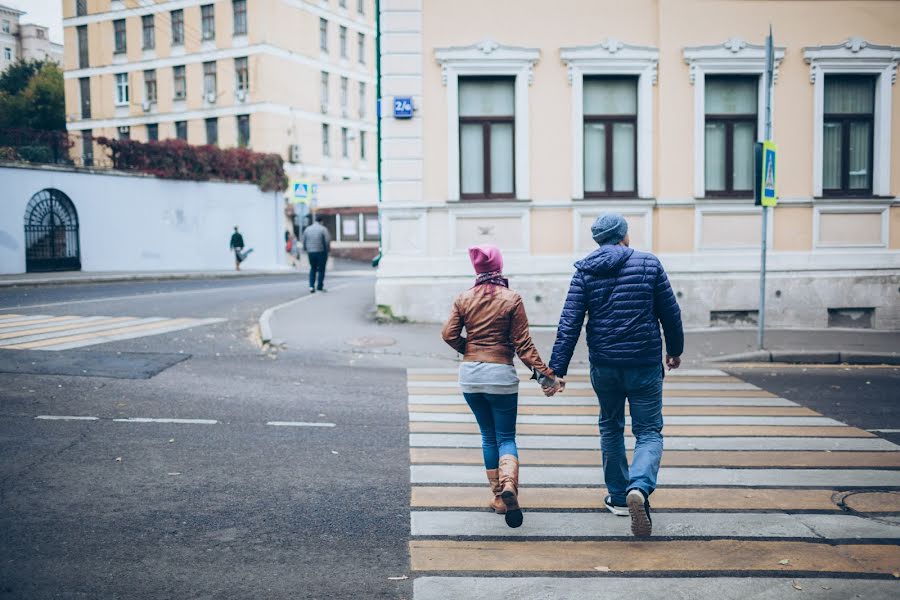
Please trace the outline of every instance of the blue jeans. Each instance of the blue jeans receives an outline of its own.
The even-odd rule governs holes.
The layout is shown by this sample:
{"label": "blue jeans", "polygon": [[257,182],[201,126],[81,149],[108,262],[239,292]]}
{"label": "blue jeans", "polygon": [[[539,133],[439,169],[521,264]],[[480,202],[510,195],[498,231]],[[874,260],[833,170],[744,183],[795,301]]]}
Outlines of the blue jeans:
{"label": "blue jeans", "polygon": [[[601,412],[599,422],[604,479],[614,505],[625,505],[627,490],[638,488],[649,496],[655,489],[663,448],[662,386],[663,382],[662,364],[653,366],[624,368],[592,365],[590,370],[591,382],[599,401]],[[625,412],[626,397],[629,404],[632,423],[632,431],[636,441],[632,464],[629,470],[624,440]]]}
{"label": "blue jeans", "polygon": [[499,464],[499,457],[508,454],[518,457],[515,439],[518,394],[510,394],[504,395],[481,393],[463,393],[464,397],[475,417],[481,432],[484,464],[487,470],[497,469]]}
{"label": "blue jeans", "polygon": [[309,280],[309,286],[311,289],[316,288],[321,292],[324,287],[324,282],[328,253],[326,252],[309,252],[308,257],[310,265]]}

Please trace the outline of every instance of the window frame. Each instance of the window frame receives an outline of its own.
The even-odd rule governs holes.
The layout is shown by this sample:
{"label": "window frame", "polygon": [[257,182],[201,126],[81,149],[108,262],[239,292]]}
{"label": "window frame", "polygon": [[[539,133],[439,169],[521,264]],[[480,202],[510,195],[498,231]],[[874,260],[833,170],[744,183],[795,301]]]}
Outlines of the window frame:
{"label": "window frame", "polygon": [[[159,141],[159,127],[158,123],[149,123],[146,125],[147,131],[147,142]],[[151,132],[156,133],[152,136]]]}
{"label": "window frame", "polygon": [[149,14],[141,16],[142,34],[142,50],[151,50],[155,49],[155,18],[154,14]]}
{"label": "window frame", "polygon": [[[824,85],[827,86],[829,80],[867,80],[872,87],[873,95],[873,104],[870,113],[833,113],[823,112],[823,141],[822,156],[823,164],[822,197],[833,198],[860,196],[872,196],[874,179],[875,97],[877,90],[877,76],[870,74],[856,74],[845,73],[826,75]],[[867,168],[867,186],[863,188],[849,188],[849,182],[850,158],[849,143],[851,123],[867,123],[870,127],[870,133],[868,141],[869,161]],[[841,126],[841,163],[840,170],[841,188],[826,188],[824,178],[824,125],[830,122],[839,122]]]}
{"label": "window frame", "polygon": [[82,154],[82,166],[87,167],[92,167],[94,163],[93,146],[93,133],[92,129],[86,129],[81,131],[82,142],[82,146],[81,150]]}
{"label": "window frame", "polygon": [[328,44],[328,20],[320,16],[319,23],[319,46],[320,52],[329,53]]}
{"label": "window frame", "polygon": [[[186,65],[176,65],[172,67],[173,75],[173,101],[183,101],[187,99],[187,86]],[[179,90],[181,94],[179,97]],[[179,87],[179,81],[181,85]]]}
{"label": "window frame", "polygon": [[170,10],[171,36],[171,46],[183,46],[185,37],[184,22],[184,13],[183,9]]}
{"label": "window frame", "polygon": [[241,114],[236,116],[237,134],[237,146],[243,148],[248,148],[250,145],[250,114]]}
{"label": "window frame", "polygon": [[[218,122],[218,117],[209,117],[204,119],[206,138],[206,145],[211,145],[218,146],[219,141]],[[212,131],[213,135],[209,135]]]}
{"label": "window frame", "polygon": [[[247,35],[248,31],[248,6],[246,0],[232,0],[233,20],[233,35],[238,36]],[[238,10],[238,6],[242,6],[241,10]],[[238,27],[239,23],[241,23],[242,27]]]}
{"label": "window frame", "polygon": [[157,74],[156,69],[143,70],[144,94],[144,101],[154,104],[157,102],[158,88]]}
{"label": "window frame", "polygon": [[[462,191],[462,183],[463,173],[462,164],[459,165],[459,178],[460,200],[465,201],[482,201],[511,200],[516,198],[516,130],[515,123],[516,119],[515,110],[515,77],[505,76],[466,76],[461,79],[479,79],[483,81],[508,81],[512,88],[514,96],[514,104],[513,115],[509,116],[486,115],[472,116],[459,116],[459,129],[461,133],[464,124],[481,126],[482,155],[482,193],[466,193]],[[491,186],[491,127],[495,124],[512,124],[512,180],[513,187],[512,192],[494,193]],[[459,154],[461,162],[462,146],[462,137],[460,132],[459,140]]]}
{"label": "window frame", "polygon": [[80,25],[76,27],[76,34],[78,58],[78,65],[80,69],[89,68],[90,64],[89,57],[89,53],[88,32],[87,25]]}
{"label": "window frame", "polygon": [[341,127],[340,131],[341,137],[341,158],[345,159],[349,158],[349,127]]}
{"label": "window frame", "polygon": [[249,92],[249,57],[244,56],[244,57],[234,57],[235,81],[235,87],[236,91],[240,91]]}
{"label": "window frame", "polygon": [[92,119],[90,77],[81,77],[79,80],[79,88],[81,119]]}
{"label": "window frame", "polygon": [[359,130],[359,161],[367,161],[366,152],[366,130]]}
{"label": "window frame", "polygon": [[357,0],[357,14],[360,15],[364,15],[365,13],[365,0]]}
{"label": "window frame", "polygon": [[130,83],[128,73],[116,73],[114,77],[115,103],[116,106],[128,106],[130,102]]}
{"label": "window frame", "polygon": [[327,71],[320,71],[320,103],[322,112],[326,112],[330,106],[330,73]]}
{"label": "window frame", "polygon": [[11,32],[11,21],[8,19],[3,19],[2,22],[2,26],[0,26],[0,31],[2,31],[2,33],[10,34]]}
{"label": "window frame", "polygon": [[[181,121],[175,121],[175,135],[176,139],[187,142],[188,134],[188,123],[185,119]],[[184,134],[182,137],[180,134],[182,127]]]}
{"label": "window frame", "polygon": [[364,118],[366,115],[366,105],[367,101],[366,96],[367,92],[366,87],[366,83],[361,80],[358,83],[358,114],[360,118]]}
{"label": "window frame", "polygon": [[341,110],[343,116],[347,116],[349,112],[349,78],[346,76],[340,76],[340,87],[339,102]]}
{"label": "window frame", "polygon": [[[582,173],[583,197],[593,199],[635,197],[638,193],[638,113],[639,78],[635,76],[605,76],[589,75],[586,79],[600,80],[605,79],[629,79],[633,81],[635,92],[635,113],[631,115],[605,114],[593,114],[583,113],[582,118],[582,130],[589,123],[600,123],[604,124],[605,148],[605,168],[606,172],[605,191],[587,191],[584,182],[585,173],[582,167]],[[629,123],[633,125],[634,137],[633,152],[634,150],[633,190],[616,192],[613,188],[614,176],[614,138],[613,131],[615,123]]]}
{"label": "window frame", "polygon": [[215,16],[215,4],[206,4],[201,6],[201,42],[214,42],[216,37]]}
{"label": "window frame", "polygon": [[322,123],[321,131],[322,143],[322,156],[327,158],[331,157],[330,131],[330,127],[329,123]]}
{"label": "window frame", "polygon": [[[203,101],[208,103],[208,95],[212,94],[218,97],[217,82],[217,61],[213,60],[214,61],[205,61],[202,63],[203,73],[202,81],[203,87]],[[207,82],[211,80],[207,78],[211,78],[212,84],[212,90],[208,89]]]}
{"label": "window frame", "polygon": [[365,39],[365,34],[362,32],[357,32],[357,41],[358,63],[361,64],[366,64],[366,59],[365,54],[366,50]]}
{"label": "window frame", "polygon": [[76,0],[75,5],[75,16],[87,16],[87,0]]}
{"label": "window frame", "polygon": [[10,62],[13,58],[12,54],[12,48],[10,47],[4,47],[4,59],[6,60],[10,60]]}
{"label": "window frame", "polygon": [[343,25],[339,25],[339,54],[340,58],[345,59],[349,59],[348,44],[348,28]]}
{"label": "window frame", "polygon": [[[754,191],[753,184],[748,190],[734,190],[734,147],[733,140],[735,124],[753,123],[754,129],[753,140],[760,141],[759,122],[760,116],[759,93],[760,81],[756,81],[757,93],[757,113],[729,114],[704,113],[704,144],[707,123],[720,123],[725,125],[725,190],[711,190],[707,188],[705,182],[707,166],[705,152],[704,155],[703,166],[705,198],[741,198],[748,199],[753,197]],[[758,76],[751,74],[708,74],[707,77],[745,79],[749,80]]]}
{"label": "window frame", "polygon": [[113,21],[113,30],[114,36],[113,55],[127,54],[127,26],[126,19],[117,19]]}

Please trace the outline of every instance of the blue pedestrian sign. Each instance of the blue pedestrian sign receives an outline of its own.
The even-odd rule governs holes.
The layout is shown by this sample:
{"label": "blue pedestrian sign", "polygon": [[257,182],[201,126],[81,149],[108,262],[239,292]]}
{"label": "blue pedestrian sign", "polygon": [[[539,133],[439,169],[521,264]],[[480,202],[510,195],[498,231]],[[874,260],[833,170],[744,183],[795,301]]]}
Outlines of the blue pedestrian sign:
{"label": "blue pedestrian sign", "polygon": [[393,110],[394,118],[401,119],[412,119],[414,109],[412,99],[411,97],[394,97],[393,104]]}
{"label": "blue pedestrian sign", "polygon": [[290,199],[293,204],[308,203],[311,195],[315,191],[310,188],[315,187],[307,180],[292,180],[290,184]]}

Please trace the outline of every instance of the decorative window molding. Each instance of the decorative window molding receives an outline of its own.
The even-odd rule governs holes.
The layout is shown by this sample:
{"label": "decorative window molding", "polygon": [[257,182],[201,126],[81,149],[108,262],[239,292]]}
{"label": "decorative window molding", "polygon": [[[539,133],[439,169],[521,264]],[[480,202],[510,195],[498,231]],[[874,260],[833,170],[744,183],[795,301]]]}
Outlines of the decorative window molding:
{"label": "decorative window molding", "polygon": [[521,200],[530,199],[529,171],[529,125],[528,88],[533,78],[533,67],[540,57],[540,49],[505,46],[489,39],[470,46],[441,48],[435,49],[435,58],[442,68],[442,80],[447,90],[448,159],[447,169],[448,179],[448,201],[460,201],[460,149],[458,80],[460,76],[476,76],[505,75],[514,77],[515,103],[514,148],[515,198]]}
{"label": "decorative window molding", "polygon": [[478,227],[486,234],[492,233],[496,225],[491,223],[492,219],[519,219],[521,245],[517,246],[503,245],[503,253],[509,255],[528,255],[531,244],[531,211],[527,206],[499,205],[495,204],[491,206],[469,206],[465,204],[451,207],[449,214],[448,254],[453,255],[467,255],[468,243],[462,247],[457,246],[458,220],[463,219],[471,219],[476,218],[484,223]]}
{"label": "decorative window molding", "polygon": [[804,59],[810,66],[810,81],[814,85],[813,168],[813,195],[820,198],[823,193],[823,160],[824,76],[828,74],[869,74],[877,76],[873,130],[874,138],[872,193],[877,196],[890,196],[890,172],[892,87],[896,80],[898,64],[900,60],[900,47],[873,44],[859,37],[851,37],[843,43],[804,48]]}
{"label": "decorative window molding", "polygon": [[571,125],[572,129],[572,198],[584,199],[583,122],[584,118],[583,103],[583,81],[585,75],[632,75],[638,77],[637,138],[637,198],[649,198],[653,196],[653,100],[652,87],[657,81],[659,52],[656,48],[626,44],[616,38],[608,38],[595,45],[560,48],[561,60],[567,65],[572,97]]}
{"label": "decorative window molding", "polygon": [[[725,245],[711,243],[704,239],[704,215],[729,215],[759,217],[761,213],[758,207],[744,204],[740,205],[721,204],[697,204],[694,216],[694,252],[713,250],[724,252],[745,252],[749,250],[759,253],[760,241],[747,244]],[[767,220],[766,236],[767,240],[767,247],[770,251],[774,242],[774,225],[775,217]],[[761,228],[761,224],[754,224],[753,228],[757,230]],[[757,262],[756,269],[760,267]]]}
{"label": "decorative window molding", "polygon": [[[750,44],[737,36],[717,45],[686,47],[683,51],[684,59],[689,67],[690,81],[694,86],[694,193],[697,198],[705,197],[705,79],[706,74],[748,74],[763,75],[765,71],[765,45]],[[757,139],[763,141],[765,120],[765,86],[764,77],[760,76],[757,106]],[[780,62],[784,59],[785,47],[775,47],[773,82],[777,82]],[[774,123],[774,98],[772,111]]]}
{"label": "decorative window molding", "polygon": [[[888,248],[890,231],[890,208],[887,204],[863,206],[855,204],[836,204],[834,205],[815,205],[813,211],[813,246],[814,250],[858,248]],[[821,241],[821,223],[823,215],[853,215],[876,214],[880,219],[879,239],[858,243],[840,243]]]}

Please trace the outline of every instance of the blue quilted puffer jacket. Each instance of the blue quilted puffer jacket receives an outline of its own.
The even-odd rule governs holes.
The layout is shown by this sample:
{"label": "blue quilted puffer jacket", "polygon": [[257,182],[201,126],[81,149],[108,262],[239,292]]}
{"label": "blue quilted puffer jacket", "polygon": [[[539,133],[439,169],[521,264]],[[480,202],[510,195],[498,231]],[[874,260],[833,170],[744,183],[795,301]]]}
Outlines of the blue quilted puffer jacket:
{"label": "blue quilted puffer jacket", "polygon": [[576,268],[560,318],[557,336],[549,366],[558,376],[565,376],[575,347],[578,341],[586,313],[588,317],[586,331],[590,364],[625,367],[661,364],[662,348],[659,326],[661,322],[665,334],[667,354],[676,357],[683,353],[684,338],[679,307],[660,261],[654,255],[618,245],[604,245],[574,264]]}

